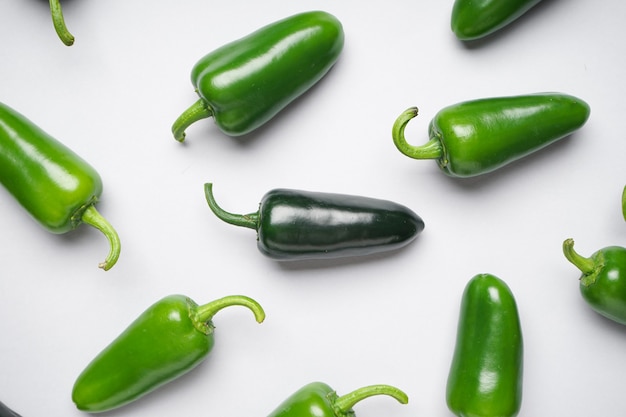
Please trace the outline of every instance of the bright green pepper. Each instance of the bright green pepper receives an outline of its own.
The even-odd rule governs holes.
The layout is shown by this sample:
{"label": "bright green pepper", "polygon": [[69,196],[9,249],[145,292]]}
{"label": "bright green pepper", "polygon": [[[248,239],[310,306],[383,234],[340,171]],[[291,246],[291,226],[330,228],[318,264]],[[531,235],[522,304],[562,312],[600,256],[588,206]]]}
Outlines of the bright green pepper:
{"label": "bright green pepper", "polygon": [[491,34],[508,25],[521,16],[542,0],[455,0],[452,11],[451,20],[451,29],[460,40],[473,40],[481,38]]}
{"label": "bright green pepper", "polygon": [[51,0],[49,1],[51,12],[54,28],[57,34],[62,41],[65,45],[69,46],[73,45],[75,38],[68,30],[65,23],[64,18],[59,0]]}
{"label": "bright green pepper", "polygon": [[388,395],[394,398],[403,404],[408,403],[408,396],[403,392],[397,388],[386,385],[375,385],[363,387],[343,396],[338,396],[334,390],[326,384],[319,382],[313,382],[301,388],[279,405],[268,417],[354,417],[355,413],[352,408],[358,402],[368,397],[375,395]]}
{"label": "bright green pepper", "polygon": [[418,114],[417,107],[410,108],[401,114],[394,123],[392,134],[395,146],[405,155],[415,159],[436,159],[440,168],[447,174],[454,177],[471,177],[490,172],[532,153],[569,135],[584,125],[588,119],[590,112],[589,105],[582,100],[572,96],[556,93],[542,93],[518,96],[488,98],[464,102],[447,107],[438,112],[431,121],[429,127],[429,141],[421,146],[413,146],[407,143],[404,133],[407,123]]}
{"label": "bright green pepper", "polygon": [[12,410],[0,401],[0,417],[21,417],[21,416]]}
{"label": "bright green pepper", "polygon": [[212,317],[223,308],[235,305],[245,306],[251,310],[259,323],[264,320],[265,314],[261,306],[255,301],[247,297],[236,295],[224,297],[199,307],[193,300],[181,295],[170,295],[156,302],[143,313],[132,323],[89,364],[76,380],[72,393],[72,398],[78,409],[94,413],[118,408],[143,396],[172,380],[181,376],[200,364],[210,352],[214,344],[214,327]]}
{"label": "bright green pepper", "polygon": [[99,214],[95,207],[103,188],[102,181],[96,170],[72,151],[42,130],[21,114],[0,102],[0,182],[16,199],[44,228],[53,233],[60,234],[73,230],[83,222],[95,227],[105,234],[110,243],[110,253],[99,266],[107,271],[117,262],[120,252],[120,244],[118,235],[111,225]]}
{"label": "bright green pepper", "polygon": [[522,397],[523,347],[522,334],[516,302],[508,286],[501,279],[489,274],[479,274],[472,278],[467,285],[463,294],[458,325],[456,345],[447,384],[447,403],[450,410],[459,417],[513,417],[519,413]]}
{"label": "bright green pepper", "polygon": [[626,324],[626,248],[618,246],[611,246],[600,249],[587,258],[582,256],[575,252],[573,239],[566,239],[563,244],[563,251],[566,258],[582,272],[579,282],[579,288],[583,298],[594,311],[618,323]]}
{"label": "bright green pepper", "polygon": [[213,197],[212,184],[208,183],[205,187],[205,194],[208,205],[217,217],[230,224],[250,228],[257,231],[257,247],[264,255],[277,260],[323,259],[372,254],[401,248],[411,243],[424,228],[424,222],[418,215],[405,206],[390,201],[359,196],[283,189],[272,190],[264,195],[257,212],[244,215],[232,214],[220,208]]}
{"label": "bright green pepper", "polygon": [[219,129],[229,136],[239,136],[250,132],[267,122],[286,106],[309,89],[323,77],[336,62],[343,47],[344,37],[342,24],[333,16],[320,10],[295,15],[266,26],[247,36],[221,47],[205,56],[193,67],[191,74],[191,81],[200,99],[181,115],[172,126],[173,136],[179,141],[184,141],[186,128],[194,122],[212,116]]}

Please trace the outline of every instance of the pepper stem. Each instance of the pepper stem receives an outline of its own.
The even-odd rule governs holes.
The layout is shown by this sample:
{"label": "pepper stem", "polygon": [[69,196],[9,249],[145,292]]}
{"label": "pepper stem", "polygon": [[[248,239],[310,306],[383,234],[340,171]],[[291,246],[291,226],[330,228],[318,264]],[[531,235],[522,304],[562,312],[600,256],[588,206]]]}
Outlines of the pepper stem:
{"label": "pepper stem", "polygon": [[212,183],[206,183],[204,186],[206,200],[210,208],[217,217],[226,222],[233,225],[250,228],[256,230],[258,222],[258,212],[244,215],[234,214],[228,212],[219,207],[213,195],[212,189],[213,185]]}
{"label": "pepper stem", "polygon": [[71,46],[74,42],[74,37],[68,30],[65,23],[60,3],[60,0],[51,0],[49,1],[51,12],[54,28],[57,34],[62,41],[66,46]]}
{"label": "pepper stem", "polygon": [[335,407],[344,415],[351,410],[354,405],[364,399],[376,395],[388,395],[396,399],[402,404],[408,404],[408,398],[407,394],[397,388],[392,386],[379,384],[380,385],[374,385],[363,387],[345,395],[338,397],[335,401]]}
{"label": "pepper stem", "polygon": [[115,265],[120,255],[121,247],[119,237],[115,229],[111,225],[96,209],[94,205],[89,205],[84,211],[81,218],[82,221],[100,230],[107,238],[110,244],[110,251],[105,261],[99,264],[99,267],[106,271]]}
{"label": "pepper stem", "polygon": [[194,315],[192,319],[197,323],[206,323],[213,319],[215,314],[224,308],[236,305],[246,307],[252,311],[258,323],[262,323],[265,318],[265,313],[262,307],[254,300],[248,297],[241,295],[230,295],[197,307]]}
{"label": "pepper stem", "polygon": [[201,97],[200,99],[186,110],[177,118],[172,127],[172,132],[176,141],[183,142],[185,138],[185,129],[195,122],[205,118],[211,117],[213,114],[212,110]]}
{"label": "pepper stem", "polygon": [[622,192],[622,211],[624,220],[626,220],[626,186],[625,186]]}
{"label": "pepper stem", "polygon": [[593,259],[584,257],[578,254],[573,248],[574,244],[574,240],[568,237],[563,243],[563,251],[566,258],[586,275],[592,274],[596,268],[596,264]]}
{"label": "pepper stem", "polygon": [[421,146],[415,146],[408,143],[405,137],[405,128],[409,121],[418,115],[418,107],[411,107],[403,112],[396,120],[392,128],[392,135],[394,143],[400,152],[409,157],[416,159],[440,159],[443,155],[443,151],[440,140],[436,138],[430,139],[427,143]]}

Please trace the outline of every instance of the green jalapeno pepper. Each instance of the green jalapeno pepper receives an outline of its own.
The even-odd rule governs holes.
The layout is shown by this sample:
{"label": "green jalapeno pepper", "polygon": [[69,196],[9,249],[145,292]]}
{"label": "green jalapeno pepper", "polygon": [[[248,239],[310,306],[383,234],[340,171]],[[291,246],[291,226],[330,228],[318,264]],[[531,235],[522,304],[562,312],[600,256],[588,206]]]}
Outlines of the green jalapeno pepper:
{"label": "green jalapeno pepper", "polygon": [[68,30],[65,23],[64,18],[59,0],[51,0],[49,1],[51,12],[54,28],[57,34],[61,40],[65,45],[69,46],[73,45],[75,38]]}
{"label": "green jalapeno pepper", "polygon": [[0,182],[16,199],[44,228],[53,233],[58,234],[69,232],[84,222],[99,229],[107,238],[110,244],[110,251],[106,259],[99,266],[107,271],[117,262],[120,251],[119,237],[114,229],[98,212],[95,207],[103,188],[102,181],[96,170],[67,147],[53,138],[21,114],[0,102]]}
{"label": "green jalapeno pepper", "polygon": [[573,239],[566,239],[563,243],[563,251],[566,258],[582,272],[579,282],[579,287],[582,297],[594,311],[620,324],[626,324],[626,248],[618,246],[611,246],[600,249],[587,258],[582,256],[575,251]]}
{"label": "green jalapeno pepper", "polygon": [[403,392],[397,388],[387,385],[375,385],[363,387],[343,396],[338,396],[334,390],[326,384],[321,382],[313,382],[303,387],[290,396],[275,409],[268,417],[355,417],[352,407],[361,400],[374,395],[389,395],[397,400],[402,404],[408,403],[408,396]]}
{"label": "green jalapeno pepper", "polygon": [[192,69],[191,80],[200,99],[181,115],[172,126],[173,136],[179,141],[184,141],[186,128],[198,120],[212,116],[220,130],[229,136],[239,136],[250,132],[267,122],[286,106],[309,89],[323,77],[335,63],[343,47],[344,35],[341,23],[333,16],[320,10],[295,15],[266,26],[245,37],[223,46],[203,57]]}
{"label": "green jalapeno pepper", "polygon": [[572,96],[556,93],[542,93],[519,96],[488,98],[464,102],[447,107],[438,112],[429,124],[429,141],[421,146],[413,146],[407,143],[404,133],[407,123],[418,114],[417,107],[410,108],[401,114],[394,123],[392,134],[395,146],[405,155],[415,159],[436,159],[440,168],[447,174],[454,177],[470,177],[490,172],[545,147],[569,135],[584,125],[589,117],[590,111],[588,104],[582,100]]}
{"label": "green jalapeno pepper", "polygon": [[4,404],[5,403],[0,402],[0,417],[21,417],[21,416],[12,410]]}
{"label": "green jalapeno pepper", "polygon": [[470,280],[463,293],[458,326],[456,344],[447,384],[447,405],[454,414],[460,417],[511,417],[517,415],[521,406],[522,393],[523,349],[522,334],[516,302],[508,286],[501,279],[489,274],[478,274]]}
{"label": "green jalapeno pepper", "polygon": [[205,187],[205,195],[210,208],[219,219],[234,225],[250,228],[257,231],[257,246],[262,253],[271,258],[278,260],[322,259],[371,254],[400,248],[412,242],[424,227],[424,223],[420,217],[407,207],[390,201],[358,196],[283,189],[272,190],[263,196],[258,212],[245,215],[231,214],[220,208],[215,201],[212,190],[212,184],[208,183]]}
{"label": "green jalapeno pepper", "polygon": [[181,295],[170,295],[156,302],[143,313],[132,323],[89,364],[76,380],[72,393],[72,398],[78,409],[89,412],[100,412],[120,407],[145,395],[170,381],[183,375],[201,363],[210,352],[214,344],[214,327],[212,319],[217,312],[226,307],[237,305],[249,308],[259,323],[264,320],[265,314],[262,308],[256,301],[244,296],[236,295],[224,297],[199,307],[192,299]]}
{"label": "green jalapeno pepper", "polygon": [[451,20],[451,29],[460,40],[472,40],[481,38],[491,34],[513,22],[542,0],[509,0],[505,1],[483,0],[455,0],[452,11]]}

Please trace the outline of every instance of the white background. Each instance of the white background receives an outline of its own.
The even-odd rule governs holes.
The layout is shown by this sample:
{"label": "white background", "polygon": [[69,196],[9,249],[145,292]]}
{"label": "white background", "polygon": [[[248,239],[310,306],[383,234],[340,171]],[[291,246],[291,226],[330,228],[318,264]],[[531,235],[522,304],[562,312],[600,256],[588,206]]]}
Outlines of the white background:
{"label": "white background", "polygon": [[[626,329],[593,313],[579,296],[577,271],[561,253],[562,240],[572,237],[583,256],[609,245],[626,245],[626,224],[622,218],[620,197],[626,178],[624,123],[626,4],[620,0],[545,0],[511,26],[486,40],[465,46],[449,30],[452,1],[394,1],[367,3],[322,1],[64,1],[65,20],[77,43],[66,48],[54,33],[46,0],[2,0],[0,19],[0,100],[23,114],[78,153],[99,171],[106,187],[97,209],[118,229],[123,248],[118,264],[106,273],[96,267],[109,250],[105,237],[88,226],[63,236],[49,234],[27,216],[6,191],[0,189],[0,400],[24,416],[82,416],[70,399],[73,382],[86,364],[148,306],[167,294],[184,293],[201,304],[232,293],[254,297],[266,309],[267,320],[259,326],[247,310],[236,306],[216,315],[216,345],[207,360],[194,371],[133,404],[107,414],[113,416],[266,416],[287,396],[310,381],[323,380],[342,394],[368,384],[385,383],[402,388],[411,399],[405,407],[386,397],[369,398],[354,408],[359,417],[452,416],[445,403],[445,385],[454,343],[461,293],[470,277],[486,271],[506,280],[517,299],[525,338],[524,395],[520,416],[623,416],[625,404]],[[345,47],[338,63],[319,84],[263,128],[241,139],[228,138],[208,118],[190,127],[185,145],[174,141],[169,130],[174,119],[196,99],[188,74],[203,54],[276,20],[313,8],[331,12],[345,25]],[[203,183],[213,181],[217,201],[230,212],[253,212],[265,191],[279,187],[364,195],[405,203],[424,218],[426,229],[413,244],[392,254],[331,262],[278,263],[262,256],[256,248],[254,231],[224,224],[209,211],[204,198]],[[421,114],[407,126],[407,138],[416,145],[427,140],[427,122],[443,107],[467,99],[544,91],[561,91],[587,100],[592,110],[588,124],[571,137],[491,175],[468,180],[447,178],[433,161],[414,161],[397,152],[389,135],[395,118],[408,107],[418,105]]]}

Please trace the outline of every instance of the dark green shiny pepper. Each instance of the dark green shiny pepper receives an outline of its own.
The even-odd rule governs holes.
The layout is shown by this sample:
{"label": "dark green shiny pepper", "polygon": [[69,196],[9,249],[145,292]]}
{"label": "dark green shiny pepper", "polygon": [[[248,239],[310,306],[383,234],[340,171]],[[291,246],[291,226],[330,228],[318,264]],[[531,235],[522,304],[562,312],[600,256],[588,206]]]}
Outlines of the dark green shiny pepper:
{"label": "dark green shiny pepper", "polygon": [[338,396],[334,390],[326,384],[319,382],[313,382],[303,387],[288,398],[275,409],[268,417],[354,417],[355,413],[352,408],[358,402],[368,397],[375,395],[388,395],[394,398],[403,404],[408,403],[408,396],[403,392],[397,388],[386,385],[375,385],[363,387],[343,396]]}
{"label": "dark green shiny pepper", "polygon": [[72,398],[78,409],[93,413],[105,411],[120,407],[141,397],[188,372],[202,362],[210,352],[214,344],[214,327],[212,319],[215,314],[226,307],[237,305],[244,306],[250,309],[259,323],[265,319],[265,313],[257,302],[245,296],[235,295],[221,298],[199,307],[192,299],[181,295],[171,295],[160,300],[147,309],[95,358],[89,364],[76,380],[72,393]]}
{"label": "dark green shiny pepper", "polygon": [[71,150],[42,130],[21,114],[0,102],[0,182],[29,213],[36,220],[48,231],[57,234],[66,233],[76,228],[83,222],[97,228],[106,236],[110,244],[110,250],[106,259],[99,266],[105,270],[110,269],[118,260],[121,248],[119,238],[115,230],[98,212],[95,207],[103,189],[102,181],[96,170]]}
{"label": "dark green shiny pepper", "polygon": [[412,242],[424,227],[424,223],[420,217],[407,207],[393,202],[360,196],[281,189],[272,190],[263,196],[258,212],[243,215],[231,214],[220,208],[215,201],[212,191],[212,184],[205,184],[205,195],[209,206],[219,219],[231,224],[257,230],[257,246],[262,253],[271,258],[278,260],[323,259],[371,254],[400,248]]}
{"label": "dark green shiny pepper", "polygon": [[481,38],[491,34],[502,28],[517,19],[542,0],[455,0],[452,11],[451,20],[451,29],[460,40],[473,40]]}
{"label": "dark green shiny pepper", "polygon": [[4,404],[0,401],[0,417],[21,417],[21,416],[9,408]]}
{"label": "dark green shiny pepper", "polygon": [[446,401],[449,408],[458,417],[512,417],[517,415],[521,407],[522,395],[523,360],[523,339],[516,302],[508,286],[501,279],[489,274],[479,274],[472,278],[467,285],[463,294],[458,325],[456,344],[447,383]]}
{"label": "dark green shiny pepper", "polygon": [[563,251],[566,258],[582,272],[579,282],[579,286],[582,297],[594,311],[618,323],[626,324],[626,248],[618,246],[611,246],[600,249],[587,258],[582,256],[575,252],[573,239],[566,239],[563,244]]}
{"label": "dark green shiny pepper", "polygon": [[175,139],[182,142],[185,137],[185,129],[193,123],[204,118],[212,117],[221,131],[230,136],[239,136],[250,132],[267,122],[292,101],[307,91],[325,75],[336,62],[343,48],[344,36],[342,25],[334,16],[322,11],[311,11],[292,16],[266,26],[247,36],[226,45],[206,55],[192,68],[191,81],[200,98],[173,123],[172,130]]}
{"label": "dark green shiny pepper", "polygon": [[429,141],[421,146],[414,146],[407,143],[404,133],[407,123],[417,115],[417,107],[410,108],[401,114],[394,123],[392,134],[395,146],[406,156],[416,159],[436,159],[440,168],[447,174],[454,177],[471,177],[490,172],[532,153],[569,135],[583,126],[588,119],[590,112],[589,105],[582,100],[572,96],[558,93],[541,93],[518,96],[487,98],[459,103],[445,108],[438,112],[431,121],[429,127]]}
{"label": "dark green shiny pepper", "polygon": [[68,30],[65,23],[64,18],[59,0],[51,0],[49,1],[54,28],[58,36],[65,45],[69,46],[73,45],[75,38]]}

